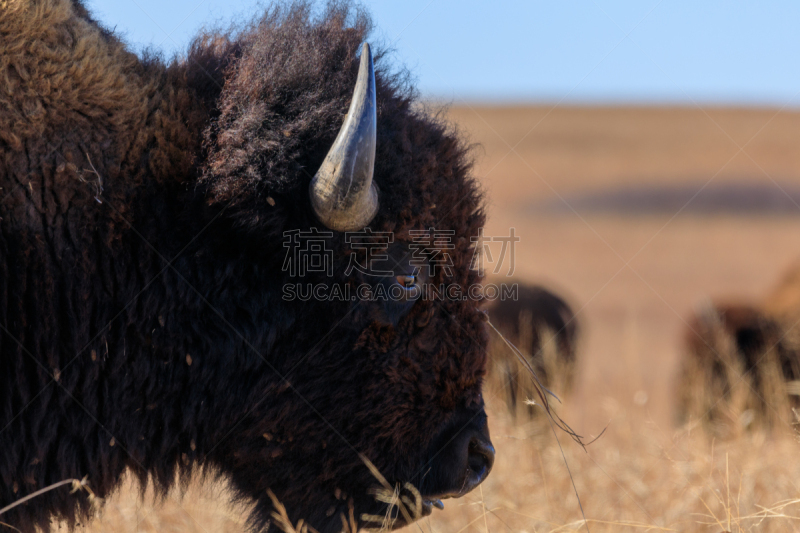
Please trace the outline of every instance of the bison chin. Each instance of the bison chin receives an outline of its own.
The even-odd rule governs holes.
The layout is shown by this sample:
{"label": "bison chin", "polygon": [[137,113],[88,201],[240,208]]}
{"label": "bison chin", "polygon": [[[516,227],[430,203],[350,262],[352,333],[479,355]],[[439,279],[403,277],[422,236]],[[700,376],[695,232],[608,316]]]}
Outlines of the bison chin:
{"label": "bison chin", "polygon": [[392,493],[387,490],[376,489],[376,500],[383,502],[376,506],[377,514],[364,513],[360,516],[363,527],[399,529],[431,514],[434,508],[444,509],[443,499],[463,497],[486,479],[494,463],[495,451],[490,439],[485,411],[482,407],[478,409],[461,408],[433,440],[425,455],[426,459],[410,481],[400,486]]}

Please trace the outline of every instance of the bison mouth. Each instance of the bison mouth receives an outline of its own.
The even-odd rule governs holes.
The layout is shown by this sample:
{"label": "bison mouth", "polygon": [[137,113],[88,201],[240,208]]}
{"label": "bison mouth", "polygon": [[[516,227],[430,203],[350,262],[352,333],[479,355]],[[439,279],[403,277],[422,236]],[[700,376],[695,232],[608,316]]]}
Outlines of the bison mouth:
{"label": "bison mouth", "polygon": [[443,499],[456,496],[426,497],[421,495],[417,492],[402,491],[406,494],[401,495],[395,494],[392,501],[383,505],[384,515],[362,515],[363,526],[370,529],[391,530],[400,529],[431,515],[434,508],[444,509]]}
{"label": "bison mouth", "polygon": [[[369,529],[392,530],[400,529],[429,516],[433,513],[434,508],[442,510],[446,507],[443,500],[462,497],[472,489],[465,490],[464,492],[444,495],[428,496],[422,495],[412,488],[404,490],[402,494],[393,494],[392,501],[382,506],[384,515],[362,515],[363,526]],[[379,501],[386,498],[378,496]]]}

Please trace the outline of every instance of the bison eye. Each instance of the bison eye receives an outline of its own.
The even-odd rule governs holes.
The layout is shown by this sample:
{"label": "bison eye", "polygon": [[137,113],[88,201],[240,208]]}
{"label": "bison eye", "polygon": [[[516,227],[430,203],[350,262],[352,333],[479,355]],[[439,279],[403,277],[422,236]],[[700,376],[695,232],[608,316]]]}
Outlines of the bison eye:
{"label": "bison eye", "polygon": [[396,279],[399,284],[406,289],[411,289],[415,287],[417,283],[417,276],[412,274],[413,275],[402,275],[396,276]]}

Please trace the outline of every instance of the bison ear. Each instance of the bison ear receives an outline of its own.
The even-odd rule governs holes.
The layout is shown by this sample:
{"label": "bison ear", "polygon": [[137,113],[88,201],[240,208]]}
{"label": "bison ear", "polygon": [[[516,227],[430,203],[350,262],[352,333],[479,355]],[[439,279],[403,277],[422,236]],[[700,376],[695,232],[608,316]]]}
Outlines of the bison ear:
{"label": "bison ear", "polygon": [[378,191],[373,179],[376,145],[376,94],[373,61],[369,45],[364,42],[354,94],[343,125],[331,148],[310,184],[310,197],[313,210],[321,222],[330,229],[342,232],[360,230],[369,224],[378,212]]}

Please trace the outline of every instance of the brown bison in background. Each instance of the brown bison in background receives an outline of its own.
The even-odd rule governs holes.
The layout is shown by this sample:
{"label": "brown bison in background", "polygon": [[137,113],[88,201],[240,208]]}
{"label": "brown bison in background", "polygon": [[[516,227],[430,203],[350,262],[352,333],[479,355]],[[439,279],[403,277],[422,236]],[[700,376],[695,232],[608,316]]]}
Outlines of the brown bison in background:
{"label": "brown bison in background", "polygon": [[[567,394],[571,391],[574,379],[579,326],[571,307],[563,298],[543,287],[518,284],[517,299],[496,300],[490,303],[487,309],[490,321],[529,361],[543,385],[559,396]],[[502,339],[493,335],[490,345],[490,358],[489,381],[492,391],[504,398],[512,416],[524,415],[532,418],[545,413],[543,409],[525,402],[538,398],[528,371]]]}
{"label": "brown bison in background", "polygon": [[[382,51],[372,56],[365,42],[371,26],[365,14],[341,1],[317,12],[304,2],[271,9],[248,25],[198,36],[182,60],[134,55],[115,35],[95,22],[78,0],[9,0],[0,6],[0,508],[63,480],[84,478],[100,499],[115,491],[126,469],[163,492],[198,471],[226,476],[239,497],[254,501],[253,528],[272,531],[273,493],[296,523],[300,519],[322,533],[340,532],[344,519],[356,527],[402,526],[442,505],[440,499],[463,496],[486,477],[494,459],[481,389],[485,374],[487,331],[479,300],[420,298],[420,285],[472,287],[481,281],[472,265],[472,238],[479,235],[485,217],[468,150],[455,130],[423,109],[403,73],[393,73]],[[62,485],[4,513],[0,520],[25,533],[48,528],[54,518],[73,524],[92,516],[91,494]],[[390,300],[287,296],[287,287],[298,284],[358,288],[398,295]],[[293,272],[285,266],[298,235],[312,236],[331,268]],[[367,242],[381,245],[386,257],[377,277],[354,268],[349,232],[360,233]],[[411,243],[417,243],[415,259],[437,256],[436,245],[417,242],[415,234],[433,229],[450,232],[447,269],[411,263]],[[362,249],[355,257],[359,266],[367,260]]]}
{"label": "brown bison in background", "polygon": [[707,303],[701,306],[688,322],[685,334],[685,350],[678,381],[678,420],[682,423],[701,423],[717,435],[730,435],[753,425],[771,426],[787,423],[795,419],[790,410],[800,404],[800,285],[800,267],[790,270],[782,280],[760,304],[734,303]]}

